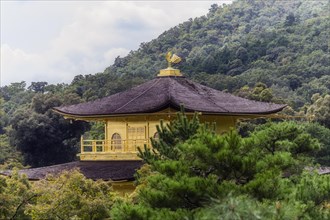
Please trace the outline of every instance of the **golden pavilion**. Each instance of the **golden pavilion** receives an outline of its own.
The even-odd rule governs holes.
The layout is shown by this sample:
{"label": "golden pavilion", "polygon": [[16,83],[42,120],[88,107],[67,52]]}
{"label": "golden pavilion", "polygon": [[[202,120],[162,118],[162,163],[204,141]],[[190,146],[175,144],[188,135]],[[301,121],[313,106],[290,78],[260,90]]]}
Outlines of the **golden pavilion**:
{"label": "golden pavilion", "polygon": [[[254,101],[242,98],[198,84],[185,78],[178,69],[171,68],[171,64],[179,62],[181,60],[178,56],[168,53],[167,58],[169,64],[168,68],[160,70],[159,74],[153,79],[131,89],[97,100],[79,104],[54,108],[54,111],[71,120],[101,121],[105,124],[104,134],[105,138],[101,140],[93,140],[81,138],[81,149],[79,161],[38,168],[22,169],[19,173],[25,173],[30,180],[41,180],[48,174],[58,174],[65,170],[77,169],[88,178],[96,180],[100,179],[111,181],[114,189],[123,195],[134,191],[135,187],[133,183],[135,171],[142,166],[143,162],[137,155],[138,147],[150,146],[150,137],[157,138],[157,131],[156,127],[162,119],[166,123],[174,119],[181,106],[183,106],[187,115],[192,115],[198,111],[200,122],[216,123],[216,132],[220,134],[235,126],[236,122],[241,119],[263,117],[271,115],[282,110],[286,105]],[[10,175],[10,172],[5,172],[4,175]]]}
{"label": "golden pavilion", "polygon": [[236,122],[242,118],[254,118],[272,114],[281,111],[286,105],[254,101],[239,97],[207,87],[189,80],[182,75],[180,70],[172,68],[171,64],[180,62],[181,58],[170,53],[166,56],[169,64],[168,68],[160,70],[159,74],[155,78],[140,85],[119,93],[93,101],[79,104],[53,108],[56,112],[71,120],[98,121],[103,121],[105,125],[104,136],[104,140],[93,140],[81,138],[81,151],[79,155],[81,161],[114,161],[118,160],[127,161],[135,161],[140,159],[137,155],[137,149],[145,145],[150,146],[150,137],[157,138],[157,131],[156,127],[162,119],[165,123],[175,118],[177,112],[179,111],[182,104],[187,114],[200,113],[200,122],[216,123],[216,132],[221,133],[226,131],[235,126]]}

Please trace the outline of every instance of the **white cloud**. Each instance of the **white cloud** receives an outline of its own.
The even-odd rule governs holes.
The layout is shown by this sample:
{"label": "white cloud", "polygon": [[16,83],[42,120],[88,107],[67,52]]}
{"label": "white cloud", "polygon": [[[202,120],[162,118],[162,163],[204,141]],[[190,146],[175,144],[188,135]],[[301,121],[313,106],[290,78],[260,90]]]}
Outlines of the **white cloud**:
{"label": "white cloud", "polygon": [[4,82],[8,81],[10,82],[21,81],[21,79],[25,78],[26,71],[31,71],[38,72],[37,68],[41,67],[38,64],[41,60],[39,56],[35,54],[29,54],[22,50],[18,49],[14,49],[12,48],[8,45],[4,44],[5,45],[1,45],[1,73],[6,73],[6,75],[2,74],[1,75],[1,81]]}
{"label": "white cloud", "polygon": [[[23,2],[5,2],[1,2],[1,85],[24,80],[29,84],[32,81],[46,81],[53,83],[70,82],[76,74],[91,74],[102,71],[111,64],[117,56],[125,56],[131,50],[137,49],[140,43],[150,41],[169,28],[183,22],[191,17],[205,15],[213,1],[171,1],[167,2],[161,1],[67,1]],[[24,29],[25,33],[20,33],[20,29]]]}

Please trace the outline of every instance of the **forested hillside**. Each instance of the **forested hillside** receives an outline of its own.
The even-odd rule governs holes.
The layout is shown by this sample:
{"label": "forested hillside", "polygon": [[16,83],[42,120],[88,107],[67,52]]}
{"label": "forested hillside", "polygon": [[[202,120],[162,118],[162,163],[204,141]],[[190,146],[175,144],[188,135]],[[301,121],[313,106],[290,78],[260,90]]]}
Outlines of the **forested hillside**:
{"label": "forested hillside", "polygon": [[330,61],[329,46],[330,22],[329,15],[330,7],[328,1],[289,1],[271,0],[267,1],[247,0],[238,0],[229,5],[212,5],[207,15],[189,20],[166,31],[156,39],[142,44],[138,50],[132,51],[125,57],[117,57],[113,65],[107,67],[103,73],[76,76],[69,85],[64,84],[50,85],[46,82],[34,82],[28,86],[24,81],[1,87],[0,132],[1,150],[0,163],[22,160],[16,149],[22,152],[25,164],[36,166],[59,163],[73,159],[77,149],[76,145],[80,136],[88,129],[88,125],[81,122],[70,123],[51,111],[51,107],[96,99],[121,91],[155,77],[159,70],[166,67],[165,54],[171,50],[184,59],[178,66],[185,76],[205,85],[252,99],[284,103],[291,107],[290,114],[298,114],[304,116],[313,116],[312,119],[330,129]]}
{"label": "forested hillside", "polygon": [[[77,76],[72,84],[83,90],[87,99],[93,96],[103,96],[121,90],[124,86],[113,80],[119,77],[127,86],[154,77],[161,67],[165,67],[164,54],[171,49],[185,59],[179,66],[186,76],[214,88],[233,92],[246,85],[252,87],[258,82],[262,82],[272,89],[274,95],[287,101],[294,107],[298,108],[311,101],[310,99],[314,93],[328,94],[330,90],[330,56],[328,52],[330,27],[329,20],[329,5],[327,1],[236,1],[231,5],[220,7],[212,5],[208,14],[202,17],[190,20],[170,29],[151,42],[141,44],[139,50],[133,51],[127,56],[123,58],[117,58],[114,64],[106,69],[103,73],[92,76]],[[101,87],[105,90],[95,89]]]}

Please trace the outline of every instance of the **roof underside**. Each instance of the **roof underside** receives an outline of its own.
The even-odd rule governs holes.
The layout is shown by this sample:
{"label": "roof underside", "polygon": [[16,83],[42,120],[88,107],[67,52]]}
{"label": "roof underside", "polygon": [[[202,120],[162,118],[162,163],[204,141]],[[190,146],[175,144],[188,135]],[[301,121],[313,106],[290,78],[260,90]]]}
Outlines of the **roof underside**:
{"label": "roof underside", "polygon": [[286,105],[276,104],[249,100],[216,90],[191,81],[183,77],[159,77],[120,93],[115,94],[104,98],[89,102],[68,106],[53,108],[58,112],[67,115],[85,117],[103,115],[116,115],[127,114],[148,113],[157,112],[169,107],[179,110],[182,104],[187,112],[192,112],[196,111],[211,114],[226,114],[230,115],[235,114],[269,114],[277,112],[283,109]]}

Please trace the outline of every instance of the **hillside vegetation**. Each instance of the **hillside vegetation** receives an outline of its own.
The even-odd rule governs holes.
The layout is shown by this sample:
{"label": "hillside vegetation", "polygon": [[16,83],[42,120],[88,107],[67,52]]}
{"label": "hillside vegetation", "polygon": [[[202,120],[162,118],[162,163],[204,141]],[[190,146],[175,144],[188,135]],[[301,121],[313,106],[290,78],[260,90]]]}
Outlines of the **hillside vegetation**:
{"label": "hillside vegetation", "polygon": [[136,173],[136,189],[133,194],[124,198],[118,196],[112,188],[110,181],[94,181],[86,178],[79,171],[65,172],[58,176],[48,176],[43,180],[32,183],[23,175],[14,170],[11,177],[0,175],[0,219],[150,219],[155,220],[166,219],[275,219],[330,219],[330,175],[321,175],[312,167],[330,166],[330,74],[329,36],[330,32],[329,1],[236,0],[231,4],[222,6],[212,5],[207,15],[189,20],[166,31],[156,39],[142,44],[137,51],[131,51],[127,57],[117,57],[113,65],[106,68],[104,72],[87,75],[77,75],[70,84],[50,85],[46,82],[33,82],[29,86],[23,81],[0,88],[0,170],[15,167],[20,168],[24,165],[36,167],[61,163],[74,160],[79,147],[79,137],[87,131],[93,137],[104,131],[101,124],[67,120],[52,111],[52,107],[89,101],[121,91],[155,77],[159,70],[166,67],[165,54],[170,50],[183,58],[183,62],[176,66],[189,78],[202,84],[254,100],[289,104],[284,114],[294,116],[295,120],[288,120],[281,118],[270,120],[259,119],[241,122],[235,130],[219,135],[210,126],[199,123],[198,114],[189,118],[182,112],[169,124],[160,123],[157,129],[160,138],[151,140],[153,149],[139,150],[139,155],[145,163]]}
{"label": "hillside vegetation", "polygon": [[[0,105],[0,137],[1,145],[0,163],[22,161],[21,155],[16,153],[16,148],[21,152],[25,163],[34,166],[40,166],[72,160],[77,150],[76,146],[79,140],[79,136],[88,130],[88,125],[80,122],[70,123],[51,111],[51,107],[92,100],[121,91],[155,77],[159,70],[166,67],[164,56],[168,51],[173,51],[184,59],[177,66],[186,77],[213,88],[230,92],[243,97],[258,100],[285,103],[290,106],[286,113],[293,115],[309,116],[327,129],[330,128],[330,64],[329,44],[330,24],[329,13],[330,9],[328,1],[289,1],[271,0],[267,1],[247,0],[238,0],[229,5],[212,5],[207,15],[189,20],[166,31],[156,39],[141,44],[139,49],[131,52],[125,57],[117,57],[113,65],[106,68],[104,72],[86,75],[77,75],[70,84],[49,85],[45,82],[34,82],[27,86],[25,82],[18,82],[1,88]],[[328,141],[325,145],[330,149]]]}
{"label": "hillside vegetation", "polygon": [[[199,18],[189,20],[165,32],[151,42],[143,43],[137,51],[131,51],[129,55],[122,58],[118,57],[113,65],[107,68],[103,73],[86,76],[77,76],[72,84],[82,90],[87,99],[97,96],[107,95],[154,77],[160,69],[167,66],[163,55],[171,49],[183,58],[183,62],[178,67],[186,76],[216,89],[234,92],[246,85],[252,87],[258,82],[262,82],[272,89],[274,95],[284,100],[296,108],[310,102],[313,93],[330,94],[330,56],[328,52],[330,27],[329,20],[329,3],[325,1],[272,1],[236,1],[230,5],[220,7],[212,5],[208,14]],[[100,90],[95,88],[104,88]]]}

